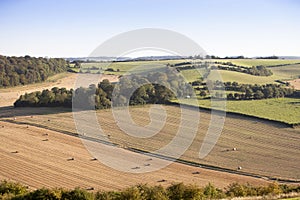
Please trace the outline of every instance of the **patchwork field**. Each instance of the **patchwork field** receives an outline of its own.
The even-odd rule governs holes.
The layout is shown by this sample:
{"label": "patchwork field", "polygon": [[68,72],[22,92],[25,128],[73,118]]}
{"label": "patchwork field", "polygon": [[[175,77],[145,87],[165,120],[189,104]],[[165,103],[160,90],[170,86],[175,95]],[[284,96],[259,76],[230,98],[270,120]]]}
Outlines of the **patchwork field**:
{"label": "patchwork field", "polygon": [[[203,159],[199,159],[199,151],[210,122],[211,116],[209,112],[204,111],[199,114],[201,120],[197,132],[197,134],[191,145],[181,158],[185,160],[196,162],[200,164],[207,164],[234,170],[241,166],[243,172],[247,172],[277,178],[300,180],[299,170],[300,160],[300,148],[299,144],[300,138],[300,130],[286,127],[278,124],[246,117],[231,115],[227,115],[222,133],[216,145],[208,156]],[[110,110],[102,110],[97,112],[98,122],[105,134],[109,136],[111,141],[118,144],[122,147],[130,147],[148,151],[154,151],[164,146],[170,142],[177,132],[179,127],[181,111],[178,107],[172,106],[163,106],[167,114],[166,122],[159,133],[149,138],[143,139],[127,135],[118,126]],[[70,134],[75,134],[76,132],[72,113],[63,109],[59,110],[43,108],[19,108],[12,111],[1,111],[1,120],[8,121],[15,123],[21,123],[23,127],[27,125],[34,126]],[[150,123],[149,112],[149,106],[144,107],[133,107],[130,109],[131,115],[135,123],[141,126],[145,126]],[[84,122],[87,127],[93,126],[90,120]],[[190,133],[186,132],[187,139]],[[158,110],[153,110],[157,115]],[[15,115],[17,120],[12,120]],[[164,117],[157,116],[160,120]],[[236,151],[231,150],[236,147]]]}
{"label": "patchwork field", "polygon": [[[157,61],[140,61],[120,62],[107,62],[82,63],[81,66],[81,70],[85,73],[88,69],[91,73],[95,73],[99,72],[99,70],[106,74],[122,75],[126,73],[128,73],[135,72],[133,73],[146,72],[148,67],[152,70],[158,70],[162,67],[169,63],[169,64],[173,64],[181,62],[185,62],[188,60],[159,60]],[[113,70],[114,71],[104,71],[109,68]],[[75,71],[79,71],[79,69],[74,69]]]}

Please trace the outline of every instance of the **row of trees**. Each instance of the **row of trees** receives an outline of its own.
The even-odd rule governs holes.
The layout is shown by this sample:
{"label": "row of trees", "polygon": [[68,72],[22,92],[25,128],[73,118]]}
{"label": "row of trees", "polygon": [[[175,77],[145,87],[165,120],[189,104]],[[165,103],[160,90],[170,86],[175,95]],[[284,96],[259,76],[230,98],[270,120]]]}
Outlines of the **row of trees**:
{"label": "row of trees", "polygon": [[294,89],[285,87],[281,86],[283,85],[273,84],[260,85],[256,84],[239,84],[236,82],[227,82],[223,83],[218,81],[214,83],[212,84],[214,84],[213,88],[217,90],[224,89],[227,91],[238,91],[235,93],[231,93],[227,94],[227,99],[234,100],[240,100],[259,99],[275,98],[286,97],[296,97],[297,94]]}
{"label": "row of trees", "polygon": [[249,184],[243,184],[233,183],[223,190],[215,187],[214,185],[210,184],[204,187],[199,187],[195,185],[186,185],[182,183],[173,184],[166,188],[159,186],[138,185],[124,189],[120,191],[109,191],[105,192],[101,191],[95,192],[89,192],[86,190],[78,188],[71,190],[61,189],[48,189],[44,188],[31,191],[21,184],[4,181],[0,182],[0,199],[10,199],[15,200],[24,199],[45,200],[43,199],[60,200],[74,199],[79,200],[145,200],[149,199],[156,200],[169,200],[204,199],[216,199],[251,196],[265,196],[274,197],[281,194],[298,193],[300,192],[300,186],[288,185],[280,185],[276,183],[271,183],[265,186],[253,186]]}
{"label": "row of trees", "polygon": [[[220,81],[215,81],[208,80],[207,82],[203,82],[203,80],[198,80],[191,83],[195,88],[196,90],[200,91],[200,96],[205,97],[209,94],[208,88],[212,88],[210,89],[217,91],[211,96],[215,98],[226,98],[232,100],[238,100],[261,99],[274,98],[287,97],[300,97],[300,93],[292,88],[286,87],[286,85],[272,84],[261,85],[255,84],[240,84],[236,82],[226,82],[224,83]],[[234,93],[229,93],[225,96],[224,92],[217,92],[221,90],[232,91]]]}
{"label": "row of trees", "polygon": [[200,62],[192,64],[191,62],[184,62],[173,64],[172,65],[168,64],[168,66],[173,67],[175,67],[177,71],[187,70],[204,68],[208,70],[210,69],[213,70],[223,70],[234,71],[242,73],[244,73],[256,76],[269,76],[273,75],[273,72],[269,69],[264,66],[252,66],[251,68],[243,66],[239,66],[234,64],[230,62],[218,62],[220,61],[210,62],[206,61],[204,62]]}
{"label": "row of trees", "polygon": [[230,63],[222,63],[227,65],[215,65],[210,68],[213,70],[217,70],[215,69],[223,70],[234,71],[242,73],[244,73],[256,76],[269,76],[273,75],[273,72],[269,69],[264,66],[253,66],[250,68],[242,66],[238,66],[233,64],[229,62]]}
{"label": "row of trees", "polygon": [[119,83],[115,84],[110,83],[108,80],[104,80],[97,85],[91,85],[87,88],[80,87],[74,91],[63,88],[53,88],[50,90],[44,90],[41,92],[34,92],[20,96],[18,100],[14,104],[15,107],[30,106],[60,106],[71,107],[73,100],[73,104],[76,108],[91,109],[94,107],[97,109],[110,108],[114,104],[113,106],[135,105],[152,104],[167,104],[172,99],[179,97],[192,96],[193,92],[193,88],[189,84],[185,83],[183,78],[177,75],[174,71],[166,69],[166,72],[160,72],[150,73],[145,76],[138,75],[126,76],[121,77]]}
{"label": "row of trees", "polygon": [[22,57],[15,57],[1,56],[0,54],[0,87],[6,87],[13,86],[22,85],[39,82],[44,81],[50,76],[59,73],[63,72],[67,70],[68,64],[64,59],[58,58],[43,58],[41,57],[37,58],[28,56]]}

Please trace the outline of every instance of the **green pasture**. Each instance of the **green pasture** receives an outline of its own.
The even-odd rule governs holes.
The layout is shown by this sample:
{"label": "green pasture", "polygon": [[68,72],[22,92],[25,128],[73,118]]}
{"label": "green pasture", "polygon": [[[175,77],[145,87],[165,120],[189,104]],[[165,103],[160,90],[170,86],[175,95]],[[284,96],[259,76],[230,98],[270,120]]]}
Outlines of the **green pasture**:
{"label": "green pasture", "polygon": [[[173,64],[181,62],[185,62],[187,60],[161,60],[157,61],[140,61],[120,62],[104,62],[86,63],[82,63],[81,66],[81,71],[86,72],[89,68],[91,73],[95,73],[99,72],[99,70],[104,72],[104,74],[108,74],[121,75],[131,73],[129,74],[135,73],[139,73],[156,70],[156,71],[167,65],[165,64]],[[113,69],[113,71],[104,71],[109,68]],[[94,70],[90,68],[98,68]]]}
{"label": "green pasture", "polygon": [[[233,101],[235,100],[230,101],[226,101],[226,111],[238,113],[274,120],[291,124],[300,123],[300,98],[276,98],[272,99],[254,100]],[[207,108],[211,108],[212,104],[210,99],[203,99],[199,98],[198,101],[200,107]],[[225,102],[215,100],[213,103],[214,109],[223,110],[222,106]],[[182,99],[182,103],[191,105],[194,100],[188,99]]]}
{"label": "green pasture", "polygon": [[230,62],[236,65],[248,67],[257,66],[261,65],[266,67],[268,66],[285,64],[289,64],[300,63],[300,60],[294,60],[276,59],[216,59],[211,61],[224,62]]}
{"label": "green pasture", "polygon": [[275,75],[282,78],[287,79],[293,79],[300,78],[300,64],[296,64],[298,65],[291,65],[278,67],[274,67],[270,68],[274,74]]}

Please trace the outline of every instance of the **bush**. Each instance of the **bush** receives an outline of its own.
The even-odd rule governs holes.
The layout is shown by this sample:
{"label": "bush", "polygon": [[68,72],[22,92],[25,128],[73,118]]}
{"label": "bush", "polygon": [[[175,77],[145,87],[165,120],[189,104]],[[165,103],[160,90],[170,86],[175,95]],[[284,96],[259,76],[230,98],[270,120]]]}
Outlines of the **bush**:
{"label": "bush", "polygon": [[0,182],[0,195],[9,194],[17,195],[24,194],[27,192],[27,188],[24,186],[18,183],[9,182],[5,180]]}

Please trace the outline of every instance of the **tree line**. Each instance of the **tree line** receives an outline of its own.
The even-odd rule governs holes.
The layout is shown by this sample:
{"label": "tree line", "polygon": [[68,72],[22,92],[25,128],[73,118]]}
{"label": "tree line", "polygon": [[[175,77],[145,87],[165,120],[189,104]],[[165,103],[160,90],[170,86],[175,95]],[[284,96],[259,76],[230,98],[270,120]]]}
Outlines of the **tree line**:
{"label": "tree line", "polygon": [[211,69],[214,70],[218,69],[221,70],[235,71],[237,72],[244,73],[256,76],[269,76],[273,75],[273,72],[269,69],[264,66],[253,66],[250,68],[242,66],[238,66],[233,64],[231,65],[225,65],[227,66],[222,65],[212,66]]}
{"label": "tree line", "polygon": [[227,94],[226,98],[230,100],[240,100],[261,99],[274,98],[291,97],[297,97],[296,94],[297,94],[294,89],[286,87],[281,86],[283,85],[275,84],[268,84],[264,85],[252,84],[240,84],[236,82],[227,82],[223,83],[217,80],[214,84],[213,88],[217,90],[221,89],[225,89],[227,91],[236,91],[236,93],[231,93]]}
{"label": "tree line", "polygon": [[60,58],[43,58],[41,57],[37,58],[28,56],[20,57],[14,57],[4,56],[0,55],[0,87],[8,87],[13,86],[24,85],[28,84],[35,83],[47,80],[48,77],[59,73],[67,71],[68,63],[64,59]]}
{"label": "tree line", "polygon": [[157,186],[151,186],[144,184],[134,186],[117,191],[95,191],[91,192],[87,190],[94,190],[94,188],[81,189],[79,188],[69,190],[61,188],[53,189],[42,188],[34,190],[30,190],[22,184],[5,181],[0,181],[0,198],[8,200],[19,200],[23,199],[38,200],[50,199],[48,200],[71,200],[69,199],[83,200],[146,200],[150,199],[155,200],[188,200],[193,199],[197,200],[208,199],[219,199],[239,197],[260,196],[266,196],[274,198],[278,195],[296,193],[296,194],[300,192],[300,186],[292,185],[280,185],[275,182],[264,186],[255,186],[247,184],[232,183],[224,189],[220,189],[209,183],[209,184],[203,187],[199,187],[195,185],[186,185],[182,183],[174,183],[166,188],[159,185]]}
{"label": "tree line", "polygon": [[167,70],[164,72],[156,72],[147,74],[147,76],[135,75],[125,76],[121,77],[119,83],[115,84],[110,83],[107,79],[102,81],[97,85],[91,85],[87,88],[82,87],[78,88],[74,91],[55,87],[50,90],[46,89],[46,90],[29,93],[20,96],[18,100],[14,104],[15,107],[33,106],[40,107],[38,106],[48,107],[59,106],[72,107],[72,102],[77,108],[90,109],[94,108],[99,109],[110,108],[114,104],[113,106],[138,105],[149,104],[167,104],[172,99],[179,97],[192,96],[193,92],[193,88],[187,83],[185,83],[183,77],[179,76],[172,70],[165,69]]}
{"label": "tree line", "polygon": [[274,74],[271,70],[264,66],[256,66],[248,67],[236,65],[230,62],[218,62],[220,61],[210,62],[206,61],[204,62],[200,62],[193,64],[190,62],[183,62],[170,65],[170,64],[167,66],[174,67],[175,67],[177,71],[187,70],[204,68],[208,70],[208,69],[215,70],[221,70],[234,71],[242,73],[244,73],[256,76],[270,76]]}
{"label": "tree line", "polygon": [[[237,82],[230,82],[212,81],[208,80],[207,82],[202,82],[202,80],[198,80],[191,83],[195,88],[196,90],[200,91],[200,96],[205,97],[209,94],[208,88],[217,91],[210,97],[215,98],[226,98],[230,100],[239,100],[262,99],[273,98],[292,97],[300,97],[300,93],[292,88],[286,87],[286,85],[272,84],[261,85],[255,84],[240,84]],[[220,90],[233,91],[232,93],[224,94],[221,93]]]}

